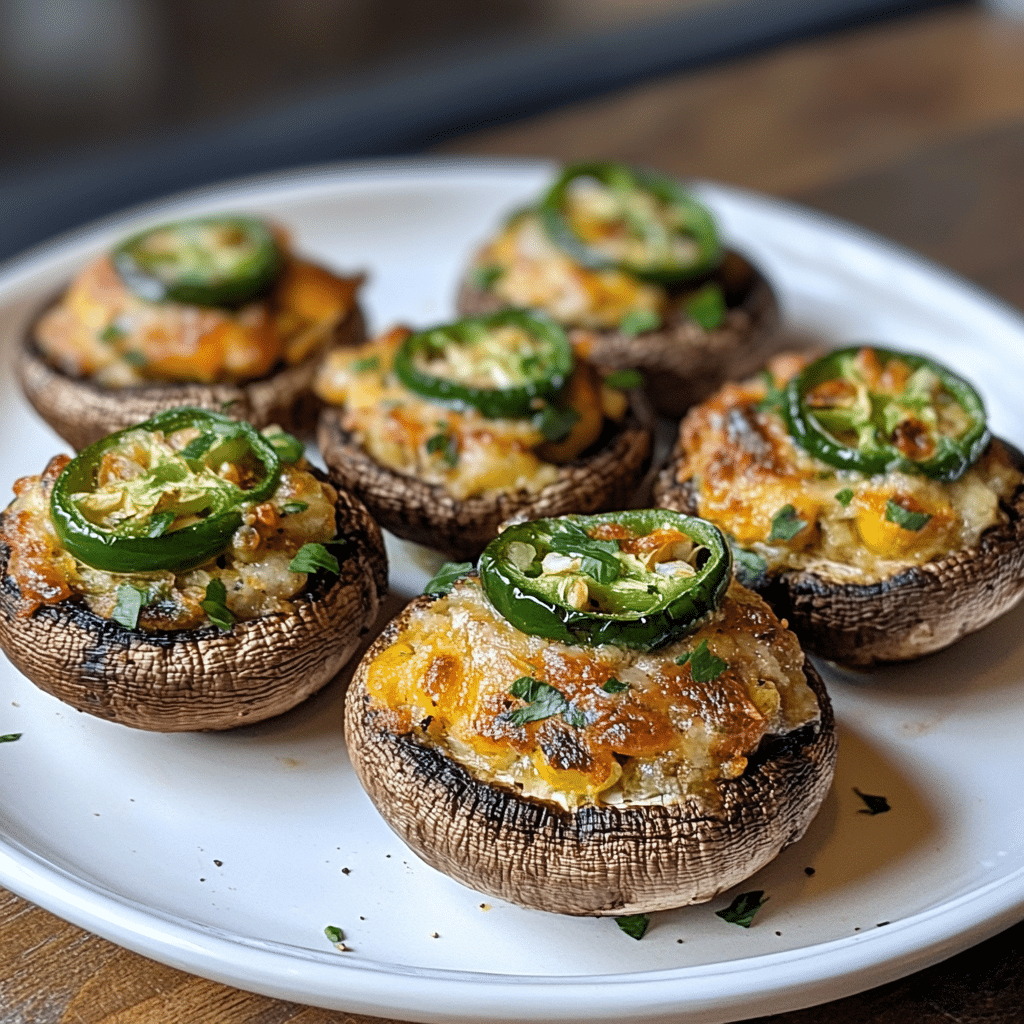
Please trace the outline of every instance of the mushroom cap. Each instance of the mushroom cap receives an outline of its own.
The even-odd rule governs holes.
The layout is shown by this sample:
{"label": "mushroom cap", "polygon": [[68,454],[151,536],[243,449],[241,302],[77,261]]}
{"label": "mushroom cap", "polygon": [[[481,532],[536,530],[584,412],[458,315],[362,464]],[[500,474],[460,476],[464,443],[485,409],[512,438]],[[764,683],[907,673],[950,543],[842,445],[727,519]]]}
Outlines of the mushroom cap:
{"label": "mushroom cap", "polygon": [[312,433],[321,404],[312,391],[312,382],[324,352],[333,347],[358,345],[365,340],[366,328],[361,310],[356,304],[309,355],[294,365],[281,367],[266,377],[240,384],[166,383],[156,382],[120,388],[107,388],[86,379],[73,377],[53,367],[40,352],[33,338],[35,320],[27,327],[15,356],[15,371],[27,399],[54,431],[77,450],[116,431],[148,419],[165,409],[187,405],[224,413],[260,428],[274,423],[299,433]]}
{"label": "mushroom cap", "polygon": [[421,596],[394,619],[361,660],[347,695],[345,730],[350,757],[363,786],[389,826],[428,864],[476,890],[526,907],[573,915],[619,915],[649,912],[703,902],[747,878],[802,836],[824,800],[834,773],[836,750],[833,713],[823,682],[808,660],[804,672],[820,704],[820,719],[784,736],[766,737],[741,777],[716,782],[711,798],[687,797],[682,803],[581,807],[575,810],[523,795],[514,789],[481,781],[437,747],[426,745],[411,734],[397,735],[379,723],[366,688],[369,663],[399,636],[414,608],[434,599]]}
{"label": "mushroom cap", "polygon": [[127,629],[90,611],[82,602],[73,599],[38,607],[29,617],[19,614],[19,590],[7,571],[10,550],[0,542],[0,645],[14,665],[39,688],[81,711],[136,728],[163,732],[228,729],[257,722],[291,709],[329,682],[351,657],[375,619],[387,587],[387,563],[380,531],[360,501],[340,491],[336,507],[337,534],[348,541],[338,552],[339,577],[321,571],[309,577],[306,589],[294,599],[295,611],[236,623],[226,633],[211,625],[197,629],[153,632]]}
{"label": "mushroom cap", "polygon": [[[749,376],[786,345],[786,337],[779,329],[779,308],[772,288],[759,270],[738,253],[731,251],[710,280],[721,283],[730,307],[723,325],[709,332],[684,317],[661,330],[647,331],[635,336],[616,330],[569,330],[570,338],[586,336],[586,358],[606,370],[637,369],[644,374],[646,392],[659,414],[678,419],[688,407],[706,398],[727,381]],[[481,314],[503,308],[504,303],[492,293],[483,290],[467,275],[460,285],[457,302],[460,315]]]}
{"label": "mushroom cap", "polygon": [[474,559],[497,533],[501,523],[512,518],[537,519],[573,512],[587,514],[625,506],[642,480],[651,460],[652,432],[641,404],[632,400],[626,419],[598,443],[600,447],[558,468],[558,479],[537,492],[518,490],[461,499],[455,498],[443,487],[388,468],[371,457],[350,432],[342,428],[339,410],[328,407],[321,413],[317,441],[333,481],[361,497],[379,524],[397,536],[440,550],[453,559]]}
{"label": "mushroom cap", "polygon": [[[913,659],[943,649],[1006,613],[1024,594],[1024,485],[1004,508],[1007,520],[984,531],[976,546],[954,551],[940,559],[909,567],[872,584],[854,584],[829,575],[824,561],[820,570],[792,569],[771,572],[747,585],[761,594],[780,618],[784,618],[807,650],[844,665],[862,667]],[[654,481],[654,504],[697,515],[697,487],[692,478],[679,479],[680,457],[678,451]]]}

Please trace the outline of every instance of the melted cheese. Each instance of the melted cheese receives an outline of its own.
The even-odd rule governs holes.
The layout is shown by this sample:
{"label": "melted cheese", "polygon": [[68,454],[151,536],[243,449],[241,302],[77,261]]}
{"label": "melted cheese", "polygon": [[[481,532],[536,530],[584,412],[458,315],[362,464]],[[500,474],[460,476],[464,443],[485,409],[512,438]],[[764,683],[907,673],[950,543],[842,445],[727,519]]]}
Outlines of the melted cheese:
{"label": "melted cheese", "polygon": [[[995,441],[983,457],[960,479],[948,483],[902,472],[870,477],[839,469],[818,460],[793,443],[778,412],[759,408],[767,393],[767,381],[762,376],[742,384],[729,384],[708,401],[690,410],[680,427],[678,480],[693,479],[698,485],[698,512],[762,557],[770,567],[816,568],[835,578],[863,584],[883,579],[911,565],[917,565],[976,544],[984,530],[1006,519],[999,502],[1009,500],[1024,478],[1010,463],[1003,445]],[[931,517],[920,530],[906,529],[886,517],[890,502]],[[808,361],[785,355],[771,365],[777,386],[793,375]],[[773,534],[773,523],[788,505],[793,510],[789,517],[806,524],[787,540]]]}
{"label": "melted cheese", "polygon": [[85,268],[59,302],[41,317],[35,328],[35,341],[42,354],[60,371],[72,377],[88,378],[105,387],[123,387],[151,380],[239,383],[264,377],[279,364],[295,365],[319,348],[351,310],[361,278],[340,278],[319,267],[291,258],[267,297],[234,310],[185,305],[171,302],[151,303],[129,291],[106,255]]}
{"label": "melted cheese", "polygon": [[628,407],[623,393],[604,386],[593,368],[579,361],[568,385],[567,402],[579,415],[569,435],[560,442],[547,442],[532,419],[488,419],[472,408],[454,411],[409,391],[390,372],[395,353],[409,332],[401,327],[358,349],[336,350],[327,357],[313,386],[317,394],[330,404],[343,407],[342,425],[376,461],[393,470],[442,486],[457,499],[521,490],[535,493],[557,480],[559,465],[575,458],[599,438],[606,418],[621,421]]}
{"label": "melted cheese", "polygon": [[[803,673],[804,657],[798,643],[759,597],[733,583],[719,611],[694,634],[651,654],[607,645],[595,648],[570,646],[521,633],[492,609],[475,577],[460,581],[449,595],[414,611],[404,630],[369,665],[366,689],[394,733],[413,733],[440,747],[479,778],[514,786],[525,793],[570,807],[588,803],[675,802],[691,794],[704,795],[717,780],[741,775],[764,735],[785,733],[817,719],[820,709]],[[526,675],[556,687],[586,724],[573,726],[562,714],[520,726],[510,723],[507,712],[523,703],[510,694],[512,684]],[[703,642],[728,668],[712,682],[695,682],[689,665],[677,665],[677,659]],[[629,687],[613,694],[602,688],[612,678]]]}

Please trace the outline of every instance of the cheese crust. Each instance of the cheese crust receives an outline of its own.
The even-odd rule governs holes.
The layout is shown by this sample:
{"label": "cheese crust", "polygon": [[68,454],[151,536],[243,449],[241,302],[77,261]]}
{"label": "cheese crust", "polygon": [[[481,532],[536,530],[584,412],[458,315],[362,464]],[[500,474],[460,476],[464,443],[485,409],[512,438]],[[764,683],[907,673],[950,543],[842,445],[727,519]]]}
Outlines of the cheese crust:
{"label": "cheese crust", "polygon": [[[413,608],[396,634],[366,669],[366,690],[379,723],[396,735],[412,734],[422,743],[438,748],[480,780],[563,806],[675,804],[692,798],[714,804],[716,783],[741,776],[764,737],[789,733],[820,718],[819,703],[804,674],[804,656],[797,641],[758,596],[733,582],[719,610],[694,633],[650,654],[609,645],[592,648],[572,646],[521,633],[493,610],[475,576],[459,581],[448,596]],[[519,702],[509,694],[513,683],[525,675],[544,682],[561,692],[572,714],[555,714],[519,725],[509,713]],[[683,657],[702,646],[726,667],[709,681]]]}

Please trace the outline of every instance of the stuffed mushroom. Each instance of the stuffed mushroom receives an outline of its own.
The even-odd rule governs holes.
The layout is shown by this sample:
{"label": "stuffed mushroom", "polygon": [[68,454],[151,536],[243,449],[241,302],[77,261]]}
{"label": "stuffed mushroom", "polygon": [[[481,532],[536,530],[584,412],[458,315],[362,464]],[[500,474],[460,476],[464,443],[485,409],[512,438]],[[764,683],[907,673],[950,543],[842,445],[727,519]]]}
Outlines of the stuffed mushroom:
{"label": "stuffed mushroom", "polygon": [[970,384],[933,359],[874,346],[859,346],[831,352],[812,362],[809,356],[778,357],[767,372],[743,383],[729,385],[685,417],[672,458],[655,484],[656,504],[708,517],[733,539],[742,576],[768,600],[810,650],[852,667],[911,659],[945,647],[1007,611],[1024,594],[1024,480],[1018,455],[988,432],[983,401]]}
{"label": "stuffed mushroom", "polygon": [[568,166],[535,207],[515,213],[496,237],[479,249],[460,288],[459,311],[469,315],[511,306],[542,311],[566,328],[579,351],[597,364],[612,369],[634,368],[644,374],[648,393],[659,412],[676,418],[727,380],[753,372],[780,346],[777,304],[769,284],[745,258],[722,247],[711,213],[675,182],[658,174],[609,163],[591,163]]}
{"label": "stuffed mushroom", "polygon": [[38,413],[77,450],[113,431],[141,421],[166,408],[187,405],[221,411],[264,427],[275,422],[290,429],[311,431],[317,410],[309,388],[319,359],[331,346],[363,342],[366,329],[355,297],[362,277],[341,277],[292,254],[285,231],[250,217],[223,215],[161,225],[121,242],[115,249],[90,263],[57,301],[30,326],[18,354],[17,371],[25,393]]}
{"label": "stuffed mushroom", "polygon": [[322,414],[317,439],[333,479],[360,497],[380,524],[398,536],[438,549],[455,558],[475,558],[506,519],[602,510],[627,504],[651,461],[651,431],[640,395],[630,392],[631,374],[602,376],[593,366],[573,355],[564,331],[549,319],[521,311],[504,311],[413,332],[399,327],[360,349],[331,353],[316,379],[316,391],[329,405]]}
{"label": "stuffed mushroom", "polygon": [[304,461],[302,444],[274,427],[258,432],[248,424],[199,409],[174,409],[94,443],[73,459],[56,455],[41,475],[20,478],[14,487],[16,497],[0,517],[0,645],[15,666],[40,688],[82,711],[137,728],[162,731],[222,729],[249,724],[290,709],[327,683],[349,659],[374,620],[386,587],[386,560],[379,530],[359,501],[338,490]]}
{"label": "stuffed mushroom", "polygon": [[576,915],[627,915],[703,902],[751,875],[804,833],[829,789],[835,762],[834,722],[825,688],[794,638],[759,597],[732,580],[729,548],[717,527],[665,509],[532,521],[506,528],[481,555],[478,573],[449,573],[391,623],[360,662],[346,699],[346,738],[354,768],[385,820],[426,862],[477,890],[532,908]]}

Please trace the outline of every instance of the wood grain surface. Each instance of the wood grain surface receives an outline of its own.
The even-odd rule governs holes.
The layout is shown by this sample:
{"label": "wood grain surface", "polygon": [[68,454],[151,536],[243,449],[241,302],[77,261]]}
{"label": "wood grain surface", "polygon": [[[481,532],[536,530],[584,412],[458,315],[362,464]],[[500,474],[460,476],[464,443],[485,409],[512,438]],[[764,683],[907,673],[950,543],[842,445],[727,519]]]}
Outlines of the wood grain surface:
{"label": "wood grain surface", "polygon": [[[1024,72],[1024,30],[965,5],[801,43],[455,140],[441,150],[446,153],[540,156],[566,160],[598,155],[656,166],[675,174],[723,181],[790,198],[871,228],[950,266],[1019,307],[1024,307]],[[155,963],[88,934],[0,889],[0,1024],[371,1024],[372,1018],[314,1009],[238,991]],[[967,952],[909,978],[821,1007],[761,1019],[758,1024],[1019,1024],[1024,1018],[1024,925],[1018,925]]]}

